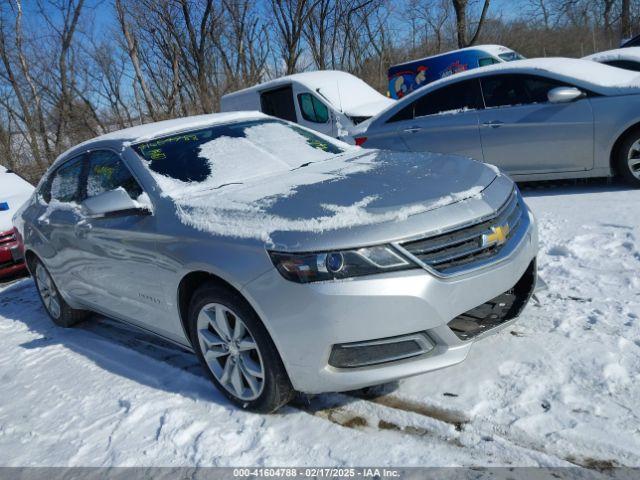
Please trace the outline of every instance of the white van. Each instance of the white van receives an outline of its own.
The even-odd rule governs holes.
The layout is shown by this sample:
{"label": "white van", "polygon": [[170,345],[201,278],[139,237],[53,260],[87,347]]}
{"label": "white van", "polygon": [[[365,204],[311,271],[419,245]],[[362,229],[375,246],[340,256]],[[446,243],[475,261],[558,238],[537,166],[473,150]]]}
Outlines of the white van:
{"label": "white van", "polygon": [[376,115],[395,102],[375,90],[363,81],[346,72],[328,70],[300,73],[286,76],[226,95],[221,98],[221,112],[252,110],[258,110],[270,115],[294,122],[333,137],[342,138],[350,136],[355,130],[355,126]]}

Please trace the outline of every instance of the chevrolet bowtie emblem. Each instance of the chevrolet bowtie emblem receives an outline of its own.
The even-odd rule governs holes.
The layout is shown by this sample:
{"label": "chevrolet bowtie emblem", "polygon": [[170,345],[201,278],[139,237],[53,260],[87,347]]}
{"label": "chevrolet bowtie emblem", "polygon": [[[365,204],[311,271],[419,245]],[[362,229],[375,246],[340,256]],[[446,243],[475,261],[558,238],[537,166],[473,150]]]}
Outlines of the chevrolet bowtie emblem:
{"label": "chevrolet bowtie emblem", "polygon": [[491,233],[483,234],[482,239],[482,246],[484,247],[499,246],[504,244],[507,240],[510,231],[510,227],[507,223],[503,225],[491,227]]}

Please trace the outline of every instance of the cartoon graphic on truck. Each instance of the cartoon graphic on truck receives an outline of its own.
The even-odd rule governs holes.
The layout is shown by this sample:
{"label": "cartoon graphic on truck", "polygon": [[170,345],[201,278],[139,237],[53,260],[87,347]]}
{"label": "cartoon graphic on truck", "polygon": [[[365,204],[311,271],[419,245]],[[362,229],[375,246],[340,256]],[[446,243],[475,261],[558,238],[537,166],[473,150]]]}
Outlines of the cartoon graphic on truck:
{"label": "cartoon graphic on truck", "polygon": [[514,51],[505,47],[497,45],[483,45],[453,51],[393,66],[388,70],[389,90],[389,97],[396,99],[401,98],[415,90],[436,80],[468,70],[497,63],[523,59],[521,55]]}

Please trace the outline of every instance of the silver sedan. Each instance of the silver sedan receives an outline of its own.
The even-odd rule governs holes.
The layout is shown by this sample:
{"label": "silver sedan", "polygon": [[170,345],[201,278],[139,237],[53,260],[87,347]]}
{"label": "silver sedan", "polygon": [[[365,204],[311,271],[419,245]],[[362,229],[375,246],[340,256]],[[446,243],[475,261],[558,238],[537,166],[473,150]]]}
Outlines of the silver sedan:
{"label": "silver sedan", "polygon": [[610,176],[617,174],[636,186],[640,186],[640,74],[586,60],[551,58],[523,60],[471,70],[434,83],[404,98],[369,121],[355,139],[357,145],[403,151],[457,153],[498,166],[518,181]]}
{"label": "silver sedan", "polygon": [[496,169],[468,159],[361,149],[256,112],[211,115],[150,124],[108,134],[69,150],[51,168],[14,221],[45,309],[57,325],[68,327],[95,311],[140,327],[194,351],[218,388],[240,407],[270,412],[288,401],[296,390],[311,393],[356,389],[452,365],[464,360],[474,341],[513,322],[529,299],[536,280],[537,233],[534,218],[511,180]]}

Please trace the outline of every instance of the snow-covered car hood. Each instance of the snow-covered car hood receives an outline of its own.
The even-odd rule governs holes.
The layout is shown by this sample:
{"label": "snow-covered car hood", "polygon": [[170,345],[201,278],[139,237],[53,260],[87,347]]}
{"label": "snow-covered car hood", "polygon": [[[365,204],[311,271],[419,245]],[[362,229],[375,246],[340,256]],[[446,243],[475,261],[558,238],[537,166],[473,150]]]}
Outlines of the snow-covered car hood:
{"label": "snow-covered car hood", "polygon": [[12,217],[22,205],[26,202],[33,192],[34,187],[17,175],[12,173],[8,173],[4,167],[0,166],[0,233],[8,231],[13,228],[12,221]]}
{"label": "snow-covered car hood", "polygon": [[357,149],[337,158],[309,164],[289,171],[256,177],[242,184],[233,184],[198,192],[181,193],[173,192],[168,194],[175,203],[181,222],[202,231],[223,236],[260,239],[269,245],[285,248],[304,248],[305,239],[322,234],[331,234],[373,225],[390,224],[389,238],[393,237],[394,225],[410,222],[413,215],[424,214],[478,195],[499,175],[497,169],[466,158],[433,154],[409,153]]}
{"label": "snow-covered car hood", "polygon": [[378,100],[357,105],[350,105],[344,108],[344,113],[350,117],[373,117],[391,105],[395,103],[395,101],[391,99],[382,97]]}

